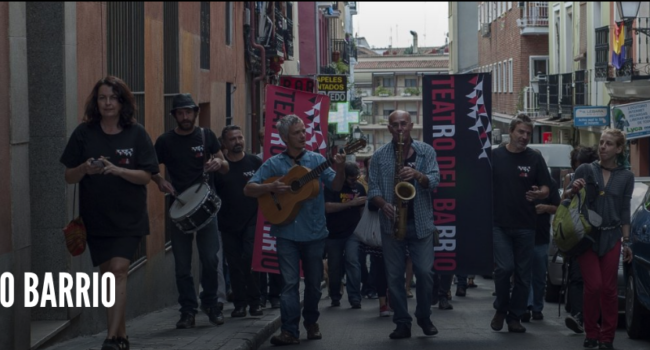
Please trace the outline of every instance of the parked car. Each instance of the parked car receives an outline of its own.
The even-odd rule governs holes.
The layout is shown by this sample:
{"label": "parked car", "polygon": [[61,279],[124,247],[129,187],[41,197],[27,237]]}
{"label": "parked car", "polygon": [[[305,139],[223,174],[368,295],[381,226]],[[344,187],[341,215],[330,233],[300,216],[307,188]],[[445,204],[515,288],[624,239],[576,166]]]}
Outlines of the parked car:
{"label": "parked car", "polygon": [[[625,314],[627,332],[629,337],[633,339],[645,338],[650,336],[650,295],[650,188],[646,188],[642,202],[637,205],[632,207],[633,213],[631,224],[630,237],[631,246],[634,256],[631,264],[626,264],[624,272],[625,286]],[[646,183],[650,184],[650,180]]]}
{"label": "parked car", "polygon": [[[549,246],[549,260],[545,298],[546,302],[559,302],[561,297],[562,275],[562,267],[564,260],[562,256],[558,254],[555,260],[557,249],[552,240],[552,232],[550,232],[551,238],[551,243]],[[650,177],[636,177],[631,203],[631,213],[634,213],[632,220],[631,231],[634,230],[635,210],[638,212],[637,208],[644,207],[640,204],[650,201],[648,192],[650,184]],[[626,294],[627,284],[626,272],[621,258],[619,262],[617,288],[619,312],[627,312],[626,302],[627,300]],[[650,226],[650,213],[646,208],[645,211],[647,215],[647,222]],[[646,270],[650,269],[650,253],[648,256]],[[648,282],[646,291],[650,292],[650,284]],[[650,274],[646,273],[648,281],[650,281]],[[636,220],[643,220],[640,215]],[[565,294],[564,301],[568,301]]]}

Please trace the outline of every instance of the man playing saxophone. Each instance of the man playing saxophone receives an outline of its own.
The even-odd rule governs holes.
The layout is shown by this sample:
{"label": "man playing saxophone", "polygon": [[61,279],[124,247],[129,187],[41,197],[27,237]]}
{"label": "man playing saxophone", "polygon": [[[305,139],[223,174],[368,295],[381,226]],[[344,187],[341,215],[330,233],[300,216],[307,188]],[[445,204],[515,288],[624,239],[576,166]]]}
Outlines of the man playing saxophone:
{"label": "man playing saxophone", "polygon": [[392,339],[410,338],[411,334],[411,323],[413,318],[409,315],[405,287],[405,264],[408,251],[413,263],[414,272],[417,279],[416,296],[417,304],[415,314],[418,324],[426,335],[436,335],[438,331],[430,319],[431,314],[430,310],[433,284],[434,236],[434,227],[432,197],[434,188],[438,185],[440,178],[435,150],[429,145],[412,139],[410,133],[413,127],[409,113],[402,110],[397,110],[389,115],[388,129],[392,136],[392,142],[384,145],[375,152],[369,169],[370,175],[368,199],[381,210],[380,223],[382,234],[382,244],[388,280],[390,304],[394,311],[393,321],[397,328],[388,336]]}

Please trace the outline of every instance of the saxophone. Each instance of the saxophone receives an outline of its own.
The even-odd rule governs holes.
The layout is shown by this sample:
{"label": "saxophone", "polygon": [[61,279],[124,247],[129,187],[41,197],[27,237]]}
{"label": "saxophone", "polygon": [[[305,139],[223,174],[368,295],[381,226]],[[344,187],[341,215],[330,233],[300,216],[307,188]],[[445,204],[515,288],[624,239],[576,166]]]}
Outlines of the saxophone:
{"label": "saxophone", "polygon": [[403,154],[404,142],[403,137],[403,133],[400,133],[395,153],[395,162],[394,185],[395,197],[394,204],[395,208],[394,221],[394,238],[397,240],[403,240],[406,235],[408,212],[408,202],[414,198],[416,193],[414,185],[405,181],[400,181],[399,174],[404,165]]}

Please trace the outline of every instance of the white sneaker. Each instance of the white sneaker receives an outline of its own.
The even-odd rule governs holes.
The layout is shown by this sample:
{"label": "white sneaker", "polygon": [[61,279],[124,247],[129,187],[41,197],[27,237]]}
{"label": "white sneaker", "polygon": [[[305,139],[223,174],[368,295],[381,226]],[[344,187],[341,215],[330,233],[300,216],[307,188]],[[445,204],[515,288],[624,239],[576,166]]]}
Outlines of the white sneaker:
{"label": "white sneaker", "polygon": [[579,313],[575,315],[570,315],[565,318],[565,325],[576,333],[584,333],[584,328],[582,323],[580,319],[580,313]]}

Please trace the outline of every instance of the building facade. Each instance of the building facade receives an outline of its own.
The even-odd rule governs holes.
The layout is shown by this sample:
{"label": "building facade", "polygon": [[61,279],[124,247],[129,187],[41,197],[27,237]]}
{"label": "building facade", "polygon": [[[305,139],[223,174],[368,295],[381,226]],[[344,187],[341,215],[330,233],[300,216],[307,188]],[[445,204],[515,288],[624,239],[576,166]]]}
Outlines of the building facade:
{"label": "building facade", "polygon": [[[294,74],[299,72],[298,8],[295,2],[115,2],[53,2],[49,3],[3,2],[0,6],[0,114],[7,116],[0,119],[0,170],[5,180],[0,186],[0,270],[15,277],[15,306],[0,311],[0,349],[31,349],[79,335],[95,333],[106,329],[104,308],[53,307],[49,304],[31,308],[24,307],[24,274],[34,271],[42,282],[45,272],[52,272],[58,286],[58,272],[90,274],[95,271],[87,253],[73,259],[67,252],[61,230],[77,211],[73,207],[74,186],[64,183],[64,166],[58,162],[70,134],[82,119],[85,101],[95,83],[110,73],[121,78],[132,88],[138,107],[136,118],[145,128],[154,142],[158,136],[177,125],[169,113],[174,94],[189,92],[200,106],[199,124],[219,134],[224,125],[236,124],[242,127],[249,142],[256,142],[263,102],[264,85],[278,74],[272,69],[281,51],[287,62],[280,70]],[[177,297],[165,198],[152,181],[148,188],[148,207],[151,231],[132,260],[128,286],[127,319],[175,304]],[[194,253],[194,275],[199,277],[198,258]],[[259,32],[261,22],[268,23],[265,32]]]}

